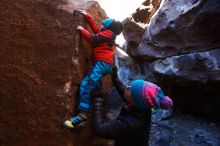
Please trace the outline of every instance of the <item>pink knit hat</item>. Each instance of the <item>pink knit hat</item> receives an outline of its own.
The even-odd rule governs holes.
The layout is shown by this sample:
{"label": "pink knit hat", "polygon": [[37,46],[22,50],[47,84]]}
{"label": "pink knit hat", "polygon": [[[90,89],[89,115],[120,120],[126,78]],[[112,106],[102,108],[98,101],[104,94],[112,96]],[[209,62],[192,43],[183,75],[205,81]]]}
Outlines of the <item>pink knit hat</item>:
{"label": "pink knit hat", "polygon": [[131,83],[131,94],[134,101],[136,107],[140,109],[147,109],[152,108],[156,110],[160,108],[163,109],[168,109],[172,108],[173,104],[172,99],[167,96],[164,96],[164,94],[160,87],[153,83],[147,81],[141,80],[136,80]]}

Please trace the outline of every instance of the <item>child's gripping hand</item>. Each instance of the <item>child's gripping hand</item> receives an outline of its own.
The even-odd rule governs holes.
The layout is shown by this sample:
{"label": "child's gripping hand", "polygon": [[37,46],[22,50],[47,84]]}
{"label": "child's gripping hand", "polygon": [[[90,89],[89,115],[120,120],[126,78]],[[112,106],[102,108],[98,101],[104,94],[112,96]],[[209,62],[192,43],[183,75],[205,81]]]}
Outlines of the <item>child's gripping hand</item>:
{"label": "child's gripping hand", "polygon": [[85,29],[81,26],[77,26],[76,30],[77,29],[78,30],[82,30]]}
{"label": "child's gripping hand", "polygon": [[84,10],[79,10],[80,14],[84,15],[85,16],[89,14]]}

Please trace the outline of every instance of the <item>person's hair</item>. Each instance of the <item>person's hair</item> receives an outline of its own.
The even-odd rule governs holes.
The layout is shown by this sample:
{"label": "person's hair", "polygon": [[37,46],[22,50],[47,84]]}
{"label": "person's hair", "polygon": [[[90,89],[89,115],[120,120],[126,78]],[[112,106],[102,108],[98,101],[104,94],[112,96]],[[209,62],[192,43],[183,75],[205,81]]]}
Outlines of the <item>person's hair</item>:
{"label": "person's hair", "polygon": [[123,30],[123,26],[121,22],[119,21],[113,20],[113,21],[107,29],[111,30],[115,35],[119,35],[122,31]]}

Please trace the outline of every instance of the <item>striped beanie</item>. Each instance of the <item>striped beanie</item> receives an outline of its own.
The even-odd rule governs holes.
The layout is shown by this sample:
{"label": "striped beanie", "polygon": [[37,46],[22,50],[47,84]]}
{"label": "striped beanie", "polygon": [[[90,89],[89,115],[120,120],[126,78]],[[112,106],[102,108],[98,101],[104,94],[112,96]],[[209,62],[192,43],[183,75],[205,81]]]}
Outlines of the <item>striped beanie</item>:
{"label": "striped beanie", "polygon": [[141,80],[136,80],[131,83],[131,95],[133,98],[136,108],[143,109],[152,109],[150,108],[156,109],[160,109],[158,108],[164,109],[168,109],[172,107],[173,105],[172,101],[168,96],[164,96],[163,92],[160,87],[159,87],[155,84],[147,81]]}

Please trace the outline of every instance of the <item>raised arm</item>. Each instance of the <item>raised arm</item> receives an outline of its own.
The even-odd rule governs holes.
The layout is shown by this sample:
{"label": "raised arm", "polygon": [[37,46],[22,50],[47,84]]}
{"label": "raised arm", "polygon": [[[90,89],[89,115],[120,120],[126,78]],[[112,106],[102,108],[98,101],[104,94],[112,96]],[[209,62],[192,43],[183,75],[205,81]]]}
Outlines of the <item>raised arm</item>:
{"label": "raised arm", "polygon": [[79,12],[86,18],[89,25],[92,30],[95,34],[99,32],[100,32],[100,27],[98,27],[94,20],[94,18],[88,13],[85,11],[83,10]]}
{"label": "raised arm", "polygon": [[129,116],[128,114],[125,118],[124,116],[120,117],[120,116],[116,119],[111,121],[107,121],[104,116],[103,114],[104,109],[103,108],[104,100],[103,95],[99,94],[93,94],[92,96],[93,100],[92,121],[92,128],[95,134],[100,137],[102,138],[109,139],[113,139],[120,138],[120,137],[132,132],[132,131],[139,130],[145,125],[145,124],[146,123],[139,119],[134,116]]}
{"label": "raised arm", "polygon": [[122,83],[118,77],[117,72],[117,68],[115,65],[112,69],[111,77],[112,81],[113,84],[121,97],[123,99],[126,86]]}
{"label": "raised arm", "polygon": [[97,45],[103,42],[109,42],[110,45],[110,43],[112,44],[114,43],[114,39],[115,39],[112,32],[108,30],[103,31],[96,34],[92,34],[87,30],[85,29],[81,26],[77,26],[77,31],[78,29],[81,33],[83,37],[89,44],[93,45]]}
{"label": "raised arm", "polygon": [[82,36],[90,45],[94,45],[94,43],[92,39],[92,35],[89,31],[85,29],[81,26],[77,26],[77,30],[79,30],[81,32]]}

